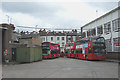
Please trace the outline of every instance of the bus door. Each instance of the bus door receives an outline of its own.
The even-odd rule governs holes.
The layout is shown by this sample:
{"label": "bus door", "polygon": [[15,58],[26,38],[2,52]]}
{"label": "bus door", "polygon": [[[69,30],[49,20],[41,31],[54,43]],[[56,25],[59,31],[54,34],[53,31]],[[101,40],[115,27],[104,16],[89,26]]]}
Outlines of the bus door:
{"label": "bus door", "polygon": [[83,52],[83,58],[85,59],[86,56],[88,56],[88,44],[84,44],[82,50],[83,48],[82,52],[83,50],[82,54]]}
{"label": "bus door", "polygon": [[85,54],[85,47],[83,47],[82,50],[82,54]]}
{"label": "bus door", "polygon": [[85,52],[84,59],[87,54],[88,57],[88,47],[85,48]]}
{"label": "bus door", "polygon": [[51,56],[52,58],[56,58],[56,51],[55,50],[51,50]]}

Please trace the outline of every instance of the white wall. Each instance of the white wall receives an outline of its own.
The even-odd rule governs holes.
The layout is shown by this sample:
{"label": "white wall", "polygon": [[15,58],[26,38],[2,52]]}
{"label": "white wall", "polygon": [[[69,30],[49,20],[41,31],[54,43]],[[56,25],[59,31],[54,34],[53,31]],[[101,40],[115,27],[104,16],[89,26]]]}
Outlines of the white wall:
{"label": "white wall", "polygon": [[[65,47],[63,46],[62,45],[63,41],[65,46],[66,42],[66,36],[47,36],[47,40],[45,40],[53,43],[59,43],[60,45],[60,47]],[[53,41],[52,42],[51,37],[53,37]],[[59,40],[57,40],[57,37],[59,37]],[[64,40],[62,40],[62,37],[64,37]]]}
{"label": "white wall", "polygon": [[[105,23],[107,23],[107,22],[111,22],[111,25],[112,25],[112,21],[118,18],[118,10],[112,13],[110,13],[109,15],[107,15],[106,16],[99,19],[99,20],[95,21],[92,23],[88,25],[83,28],[83,32],[87,32],[89,29],[97,28],[97,26],[100,26],[100,25],[104,26]],[[104,33],[102,36],[104,36],[106,38],[111,35],[110,34],[109,35],[107,35]],[[114,35],[117,35],[118,34],[118,32],[113,32],[113,36],[115,37]],[[111,28],[112,29],[112,27]],[[96,29],[96,30],[98,30]],[[116,37],[117,37],[117,36]]]}
{"label": "white wall", "polygon": [[[0,79],[2,79],[2,29],[0,29]],[[0,25],[0,27],[1,27],[1,26]]]}
{"label": "white wall", "polygon": [[76,41],[76,36],[71,36],[73,37],[73,41]]}
{"label": "white wall", "polygon": [[100,18],[100,19],[95,21],[92,23],[88,25],[83,28],[83,32],[85,32],[89,30],[89,29],[96,28],[98,26],[103,25],[104,27],[104,24],[108,22],[112,22],[114,20],[118,18],[118,10],[114,12],[109,14],[110,15],[106,15],[105,17]]}

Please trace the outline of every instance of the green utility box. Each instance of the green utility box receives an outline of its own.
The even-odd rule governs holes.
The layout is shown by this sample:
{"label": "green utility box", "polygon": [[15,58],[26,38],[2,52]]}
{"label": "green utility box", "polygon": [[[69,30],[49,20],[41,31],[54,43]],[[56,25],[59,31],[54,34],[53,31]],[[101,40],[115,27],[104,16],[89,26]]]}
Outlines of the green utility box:
{"label": "green utility box", "polygon": [[42,51],[41,47],[23,47],[21,48],[17,48],[17,52],[16,59],[17,62],[32,62],[42,60]]}

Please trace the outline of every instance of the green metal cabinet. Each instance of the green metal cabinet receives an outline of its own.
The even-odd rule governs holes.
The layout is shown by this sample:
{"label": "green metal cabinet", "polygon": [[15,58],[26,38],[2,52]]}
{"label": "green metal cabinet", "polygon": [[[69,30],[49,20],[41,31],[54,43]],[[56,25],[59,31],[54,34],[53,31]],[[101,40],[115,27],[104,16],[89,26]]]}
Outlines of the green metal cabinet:
{"label": "green metal cabinet", "polygon": [[16,59],[17,62],[30,62],[42,60],[42,49],[39,47],[24,47],[22,48],[17,48],[17,52]]}

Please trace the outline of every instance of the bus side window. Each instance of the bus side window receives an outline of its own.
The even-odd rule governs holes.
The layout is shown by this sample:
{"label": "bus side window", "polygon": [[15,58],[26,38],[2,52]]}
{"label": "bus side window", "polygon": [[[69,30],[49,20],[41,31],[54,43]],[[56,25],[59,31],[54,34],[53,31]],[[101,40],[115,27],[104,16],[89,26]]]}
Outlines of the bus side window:
{"label": "bus side window", "polygon": [[82,49],[78,49],[77,51],[76,49],[76,53],[81,54],[82,53]]}
{"label": "bus side window", "polygon": [[82,54],[82,49],[80,49],[81,51]]}
{"label": "bus side window", "polygon": [[76,49],[76,53],[79,53],[78,49],[77,51]]}

